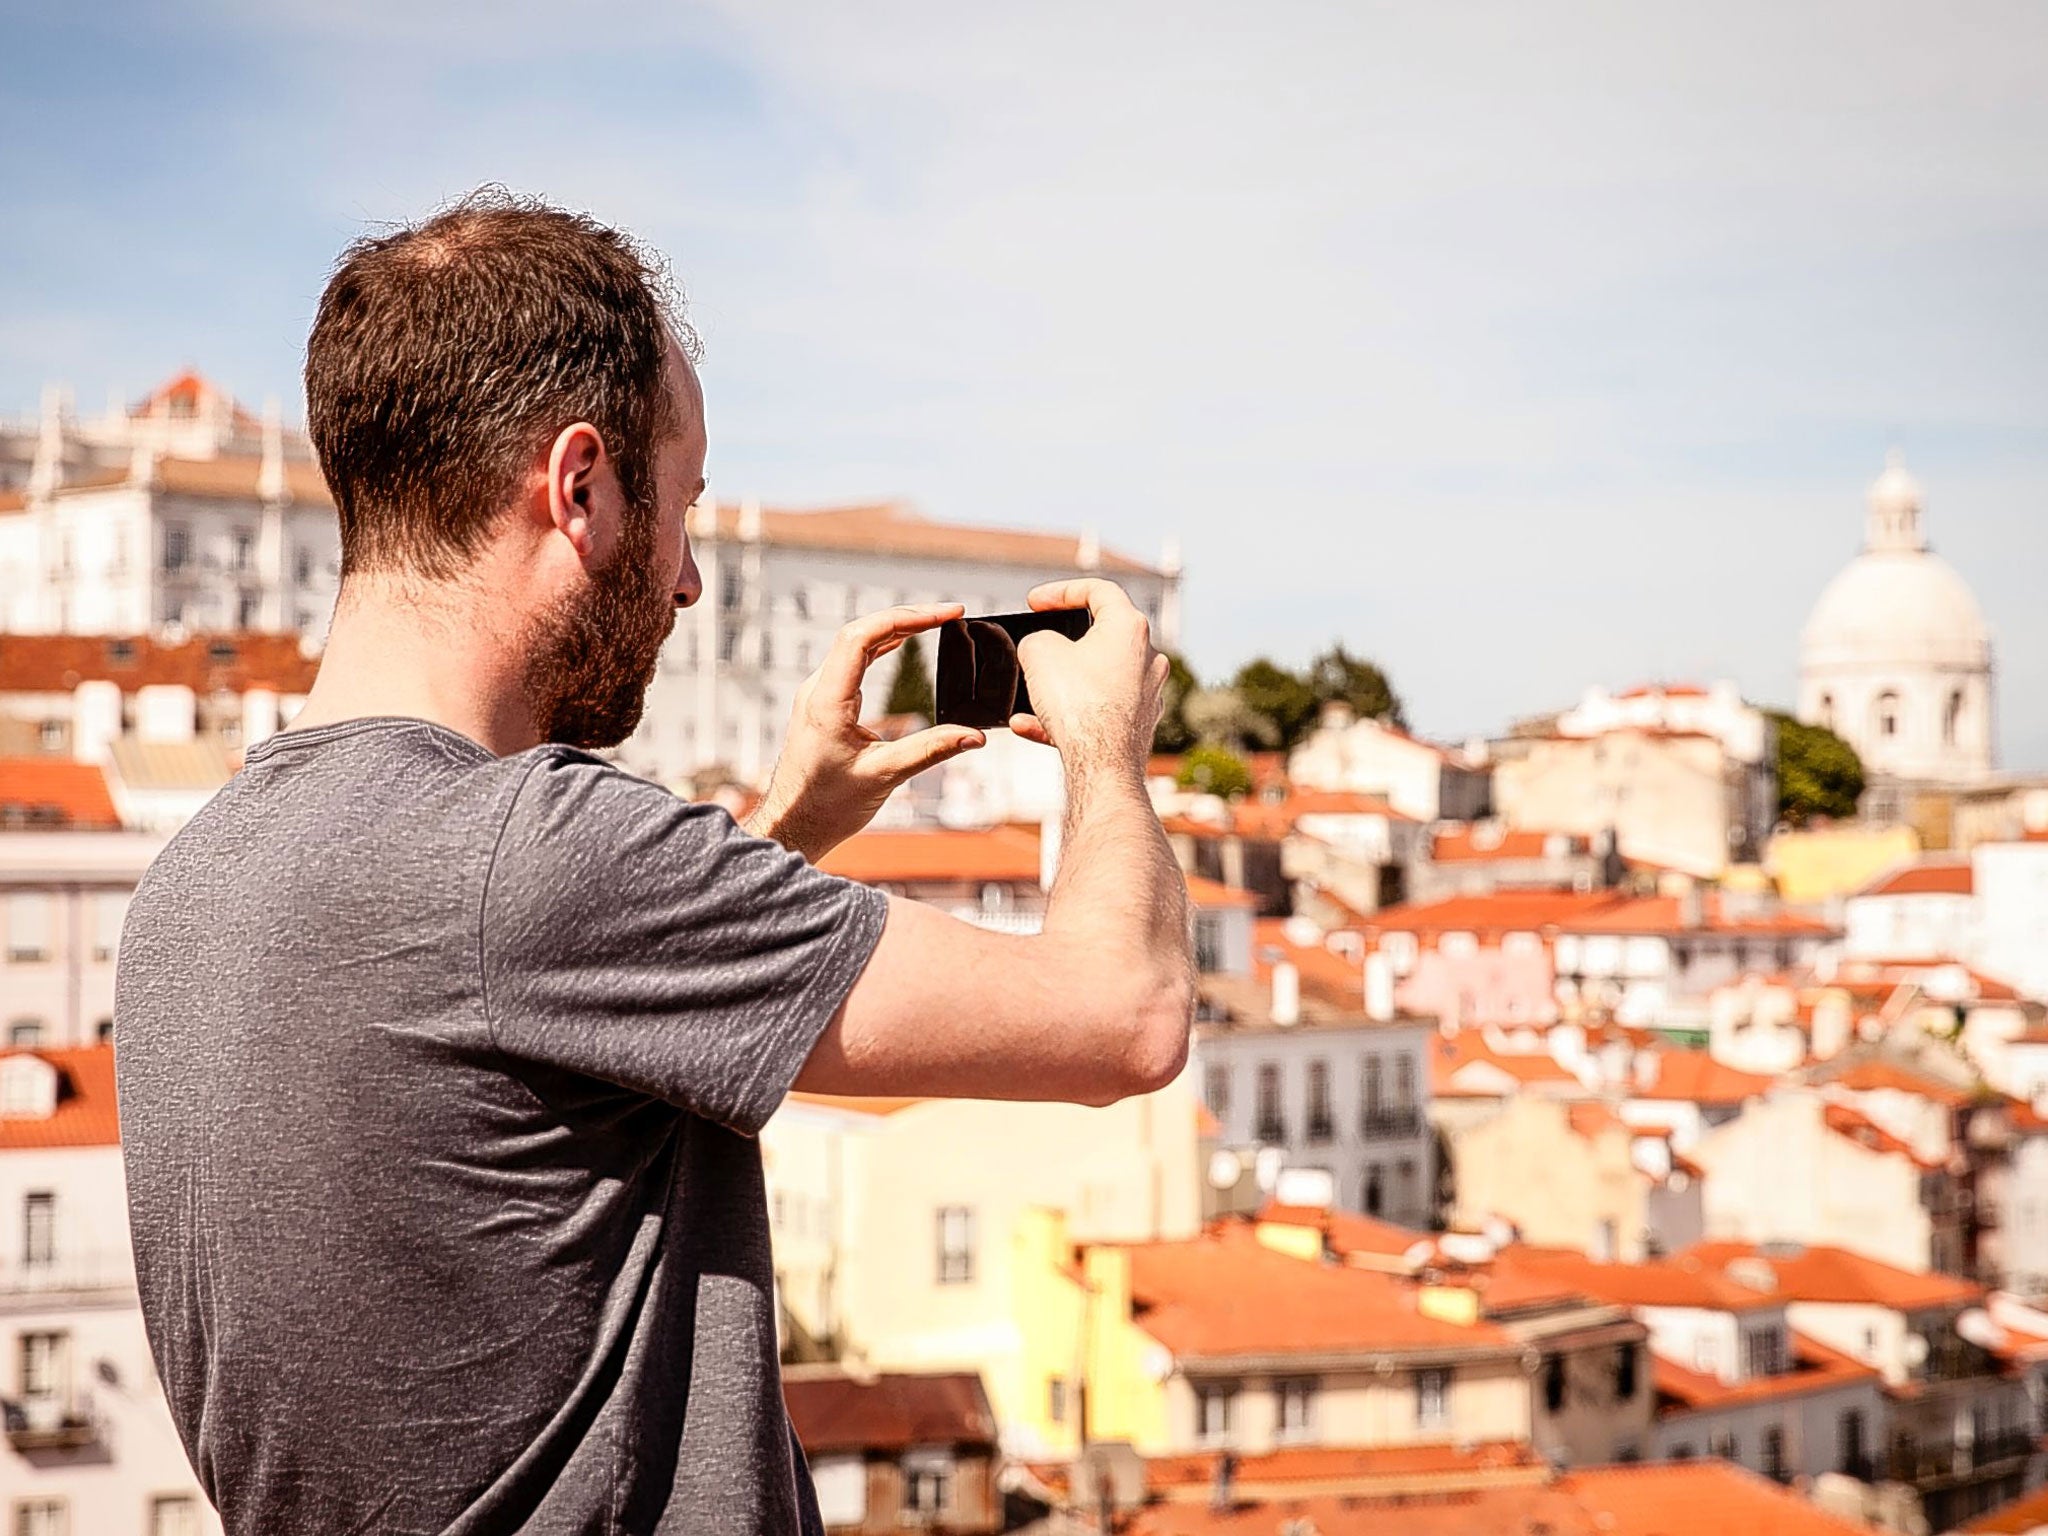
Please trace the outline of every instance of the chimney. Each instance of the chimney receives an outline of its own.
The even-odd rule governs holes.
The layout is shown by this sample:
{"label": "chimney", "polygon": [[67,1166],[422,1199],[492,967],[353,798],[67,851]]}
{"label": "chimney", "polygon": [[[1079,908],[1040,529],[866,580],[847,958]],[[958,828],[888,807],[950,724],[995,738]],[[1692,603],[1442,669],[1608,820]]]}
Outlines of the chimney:
{"label": "chimney", "polygon": [[1095,529],[1089,527],[1081,533],[1077,541],[1076,562],[1079,569],[1092,571],[1101,568],[1101,549],[1098,535]]}
{"label": "chimney", "polygon": [[739,539],[744,542],[759,542],[762,534],[762,517],[760,504],[757,497],[749,496],[743,499],[739,511],[737,533]]}
{"label": "chimney", "polygon": [[1376,951],[1364,959],[1364,1005],[1367,1016],[1375,1021],[1386,1022],[1394,1019],[1396,1011],[1394,977],[1390,958],[1383,953]]}
{"label": "chimney", "polygon": [[263,413],[261,459],[258,478],[258,498],[267,503],[279,503],[287,498],[280,405],[276,397],[266,399]]}
{"label": "chimney", "polygon": [[135,714],[137,739],[146,742],[180,743],[193,741],[196,727],[196,696],[191,688],[181,684],[150,684],[137,689]]}
{"label": "chimney", "polygon": [[1160,567],[1162,573],[1170,577],[1177,577],[1182,574],[1183,562],[1181,543],[1177,535],[1169,535],[1163,540]]}
{"label": "chimney", "polygon": [[1289,1027],[1297,1024],[1300,1019],[1300,994],[1298,969],[1291,961],[1279,960],[1273,965],[1272,982],[1271,1020],[1276,1026]]}
{"label": "chimney", "polygon": [[1217,1456],[1210,1508],[1215,1512],[1227,1512],[1235,1506],[1234,1483],[1236,1468],[1236,1457],[1233,1451],[1224,1450]]}
{"label": "chimney", "polygon": [[61,481],[63,445],[63,392],[59,386],[49,385],[44,387],[36,448],[27,486],[29,497],[34,498],[49,495]]}
{"label": "chimney", "polygon": [[72,745],[74,758],[77,762],[104,765],[110,761],[112,744],[121,734],[122,696],[119,684],[107,679],[89,679],[79,683],[73,691]]}

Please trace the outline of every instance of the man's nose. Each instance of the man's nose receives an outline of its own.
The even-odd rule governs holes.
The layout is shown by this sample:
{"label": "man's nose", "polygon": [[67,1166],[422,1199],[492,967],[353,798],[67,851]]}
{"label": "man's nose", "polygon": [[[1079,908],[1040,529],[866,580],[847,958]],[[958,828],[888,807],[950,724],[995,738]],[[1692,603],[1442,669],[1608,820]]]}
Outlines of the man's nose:
{"label": "man's nose", "polygon": [[694,553],[686,544],[683,562],[674,593],[675,606],[680,609],[689,607],[696,603],[702,594],[702,577],[694,558]]}

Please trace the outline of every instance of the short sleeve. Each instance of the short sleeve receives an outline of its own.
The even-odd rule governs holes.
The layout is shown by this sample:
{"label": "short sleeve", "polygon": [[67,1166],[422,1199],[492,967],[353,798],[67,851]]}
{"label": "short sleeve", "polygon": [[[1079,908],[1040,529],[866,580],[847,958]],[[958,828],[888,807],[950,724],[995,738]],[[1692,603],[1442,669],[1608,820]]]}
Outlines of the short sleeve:
{"label": "short sleeve", "polygon": [[689,802],[585,754],[550,747],[540,751],[512,796],[484,884],[478,921],[485,1015],[499,1050],[641,1091],[752,1136],[766,1123],[866,964],[881,933],[887,901],[878,891],[815,870],[798,855],[741,831],[724,809]]}

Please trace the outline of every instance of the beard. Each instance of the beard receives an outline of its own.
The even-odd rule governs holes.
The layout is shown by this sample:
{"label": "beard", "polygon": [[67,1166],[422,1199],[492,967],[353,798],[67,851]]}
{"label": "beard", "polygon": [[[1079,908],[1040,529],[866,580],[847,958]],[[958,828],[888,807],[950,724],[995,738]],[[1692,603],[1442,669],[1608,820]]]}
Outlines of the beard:
{"label": "beard", "polygon": [[607,565],[593,572],[587,593],[563,599],[536,617],[530,629],[525,692],[542,740],[589,749],[614,747],[630,736],[642,717],[645,693],[655,674],[659,653],[675,623],[674,593],[661,581],[655,558],[656,513],[650,508],[629,508],[620,541]]}

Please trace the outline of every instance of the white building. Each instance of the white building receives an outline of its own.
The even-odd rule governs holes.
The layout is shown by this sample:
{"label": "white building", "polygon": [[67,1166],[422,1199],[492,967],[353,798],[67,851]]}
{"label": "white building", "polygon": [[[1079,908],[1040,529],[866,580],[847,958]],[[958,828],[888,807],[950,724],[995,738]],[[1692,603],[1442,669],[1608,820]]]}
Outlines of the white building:
{"label": "white building", "polygon": [[129,1244],[110,1046],[0,1054],[0,1414],[4,1414],[4,1444],[0,1444],[0,1517],[11,1536],[200,1536],[222,1529],[190,1470],[155,1376],[136,1294]]}
{"label": "white building", "polygon": [[303,435],[285,432],[274,407],[259,422],[206,380],[187,373],[156,390],[133,410],[117,408],[98,420],[75,419],[58,391],[47,392],[42,417],[33,428],[0,429],[0,466],[18,461],[28,439],[34,444],[20,485],[0,488],[0,631],[107,635],[222,630],[294,631],[317,642],[325,636],[339,579],[339,535],[331,500]]}
{"label": "white building", "polygon": [[1490,808],[1492,778],[1486,762],[1418,739],[1385,722],[1374,719],[1357,719],[1342,704],[1325,707],[1318,727],[1289,754],[1288,778],[1299,789],[1361,793],[1381,797],[1396,811],[1419,822],[1468,821],[1483,817]]}
{"label": "white building", "polygon": [[0,834],[0,1032],[0,1046],[76,1047],[111,1039],[115,968],[122,925],[133,889],[165,840],[141,833],[51,830]]}
{"label": "white building", "polygon": [[2035,838],[2024,842],[1981,844],[1973,851],[1974,887],[1978,910],[1975,962],[1985,971],[2036,999],[2048,999],[2048,838]]}
{"label": "white building", "polygon": [[[1155,641],[1163,650],[1176,646],[1179,628],[1179,563],[1170,548],[1156,568],[1106,550],[1092,537],[937,524],[896,503],[797,512],[704,502],[693,510],[689,531],[705,594],[694,610],[680,616],[649,693],[643,725],[618,753],[623,764],[650,778],[674,784],[717,766],[758,785],[774,763],[798,689],[823,658],[838,628],[857,616],[901,603],[960,602],[973,614],[1020,611],[1031,587],[1056,579],[1098,575],[1119,582],[1152,622]],[[897,663],[884,657],[869,676],[868,708],[878,712]],[[936,667],[936,637],[927,636],[922,647],[928,670]]]}
{"label": "white building", "polygon": [[1802,635],[1798,713],[1803,720],[1833,729],[1858,751],[1868,776],[1878,779],[1967,783],[1983,778],[1993,766],[1993,655],[1989,632],[1970,587],[1951,566],[1931,551],[1921,528],[1922,491],[1895,451],[1870,492],[1865,549],[1822,591]]}

